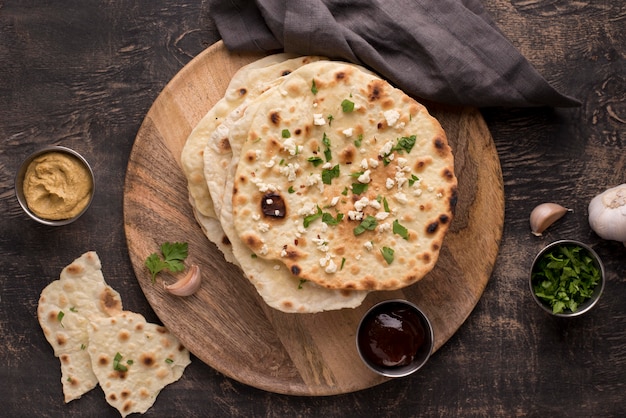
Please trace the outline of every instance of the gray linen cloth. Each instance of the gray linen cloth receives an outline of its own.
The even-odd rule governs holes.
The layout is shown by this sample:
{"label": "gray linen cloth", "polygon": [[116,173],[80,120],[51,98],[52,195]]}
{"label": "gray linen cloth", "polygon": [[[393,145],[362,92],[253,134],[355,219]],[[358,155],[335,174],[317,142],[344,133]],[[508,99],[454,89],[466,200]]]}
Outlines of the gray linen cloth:
{"label": "gray linen cloth", "polygon": [[209,9],[226,47],[233,51],[274,51],[278,50],[305,55],[320,55],[364,65],[414,97],[454,105],[525,107],[536,106],[568,107],[581,105],[576,99],[562,94],[552,87],[504,36],[487,14],[479,0],[209,0]]}

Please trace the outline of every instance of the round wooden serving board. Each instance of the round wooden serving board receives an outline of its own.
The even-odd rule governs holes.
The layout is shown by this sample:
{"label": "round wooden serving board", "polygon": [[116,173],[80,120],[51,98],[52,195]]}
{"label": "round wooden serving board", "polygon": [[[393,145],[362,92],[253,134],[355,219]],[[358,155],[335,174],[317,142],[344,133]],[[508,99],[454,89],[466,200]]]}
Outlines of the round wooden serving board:
{"label": "round wooden serving board", "polygon": [[[241,55],[230,53],[220,42],[204,51],[181,70],[164,89],[149,111],[137,135],[127,169],[124,197],[124,222],[130,257],[139,283],[148,301],[165,326],[170,329],[195,356],[222,373],[240,382],[272,392],[296,395],[330,395],[358,391],[388,380],[369,371],[359,359],[355,342],[356,327],[363,313],[378,301],[391,298],[406,298],[421,307],[433,322],[436,350],[447,341],[468,317],[481,296],[491,274],[497,255],[504,222],[503,182],[495,144],[480,114],[475,108],[448,108],[429,104],[428,108],[440,121],[446,132],[455,156],[455,169],[459,184],[459,199],[456,214],[434,270],[420,282],[400,291],[371,293],[359,308],[311,314],[286,314],[268,307],[238,269],[225,261],[221,253],[204,235],[194,218],[188,199],[186,180],[180,166],[180,155],[184,144],[193,127],[222,96],[233,74],[242,66],[261,57],[257,55]],[[170,275],[160,274],[156,284],[152,283],[143,261],[166,241],[188,242],[189,246],[188,264],[200,264],[203,274],[203,285],[195,295],[183,298],[166,294],[160,282],[175,280]],[[446,361],[435,356],[431,361]]]}

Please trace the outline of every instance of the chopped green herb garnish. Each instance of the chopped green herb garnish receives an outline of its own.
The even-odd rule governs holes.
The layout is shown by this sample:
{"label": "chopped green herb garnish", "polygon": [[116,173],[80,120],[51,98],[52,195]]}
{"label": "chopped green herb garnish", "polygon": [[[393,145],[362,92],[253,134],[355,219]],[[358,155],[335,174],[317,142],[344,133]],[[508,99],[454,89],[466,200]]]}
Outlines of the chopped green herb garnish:
{"label": "chopped green herb garnish", "polygon": [[369,230],[370,231],[375,229],[377,225],[377,221],[375,217],[368,215],[362,221],[358,226],[353,229],[353,232],[355,236],[357,236]]}
{"label": "chopped green herb garnish", "polygon": [[167,364],[171,364],[175,361],[174,360],[170,358],[166,358],[165,361]]}
{"label": "chopped green herb garnish", "polygon": [[416,140],[416,135],[413,135],[409,137],[402,137],[398,139],[398,143],[392,148],[392,150],[397,151],[405,151],[409,153],[415,144]]}
{"label": "chopped green herb garnish", "polygon": [[318,90],[316,86],[315,80],[313,78],[311,87],[311,91],[315,96],[318,92]]}
{"label": "chopped green herb garnish", "polygon": [[387,264],[391,264],[393,262],[394,258],[394,251],[392,248],[388,247],[382,247],[380,251]]}
{"label": "chopped green herb garnish", "polygon": [[332,114],[330,114],[327,116],[329,127],[330,127],[334,118]]}
{"label": "chopped green herb garnish", "polygon": [[279,166],[283,166],[285,163],[285,159],[281,159],[279,162]]}
{"label": "chopped green herb garnish", "polygon": [[298,289],[302,289],[305,282],[306,284],[307,280],[305,279],[301,279],[299,280]]}
{"label": "chopped green herb garnish", "polygon": [[313,214],[304,217],[303,224],[303,225],[306,229],[312,222],[321,217],[322,217],[322,212],[321,208],[317,205],[317,212]]}
{"label": "chopped green herb garnish", "polygon": [[128,371],[128,368],[124,365],[120,363],[123,357],[119,352],[117,352],[113,360],[113,369],[117,371],[121,371],[124,372]]}
{"label": "chopped green herb garnish", "polygon": [[347,196],[349,190],[348,187],[345,187],[343,191],[341,193],[342,195]]}
{"label": "chopped green herb garnish", "polygon": [[82,344],[81,344],[80,348],[81,350],[85,350],[86,349],[86,345],[84,343]]}
{"label": "chopped green herb garnish", "polygon": [[336,217],[336,218],[331,215],[333,214],[327,213],[323,213],[322,218],[322,222],[326,223],[327,225],[332,226],[338,225],[341,221],[343,219],[344,215],[343,213],[338,213]]}
{"label": "chopped green herb garnish", "polygon": [[363,193],[367,191],[369,184],[367,183],[352,183],[352,191],[353,193],[358,195]]}
{"label": "chopped green herb garnish", "polygon": [[408,180],[409,186],[414,186],[412,185],[416,184],[414,183],[419,181],[419,178],[413,174],[412,174],[410,179]]}
{"label": "chopped green herb garnish", "polygon": [[323,183],[329,185],[331,184],[333,178],[338,178],[340,174],[340,168],[338,164],[336,165],[330,169],[325,169],[323,170],[321,175]]}
{"label": "chopped green herb garnish", "polygon": [[322,158],[315,156],[314,157],[310,157],[306,160],[308,161],[316,167],[324,163],[324,160]]}
{"label": "chopped green herb garnish", "polygon": [[363,171],[359,171],[357,172],[351,173],[350,176],[354,178],[358,178],[360,176],[364,174],[364,172]]}
{"label": "chopped green herb garnish", "polygon": [[281,133],[283,139],[284,138],[290,138],[291,136],[291,134],[289,130],[287,129],[283,129]]}
{"label": "chopped green herb garnish", "polygon": [[537,262],[531,274],[533,291],[537,297],[549,305],[555,314],[567,311],[576,312],[579,306],[591,297],[595,288],[601,279],[601,273],[592,256],[586,249],[577,245],[560,245],[544,254]]}
{"label": "chopped green herb garnish", "polygon": [[341,270],[342,270],[345,264],[346,260],[346,259],[347,258],[343,257],[341,262],[340,269]]}
{"label": "chopped green herb garnish", "polygon": [[325,146],[324,155],[327,162],[331,161],[332,159],[332,155],[330,147],[331,147],[330,140],[326,134],[325,132],[323,135],[322,142]]}
{"label": "chopped green herb garnish", "polygon": [[253,253],[251,255],[252,260],[253,259],[254,259],[258,258],[257,254]]}
{"label": "chopped green herb garnish", "polygon": [[341,105],[343,112],[348,113],[353,111],[354,109],[355,103],[347,99],[344,99],[341,104]]}
{"label": "chopped green herb garnish", "polygon": [[360,148],[362,143],[363,138],[363,134],[359,134],[354,142],[354,145],[358,148]]}
{"label": "chopped green herb garnish", "polygon": [[384,211],[386,212],[390,212],[390,209],[386,198],[384,196],[382,200]]}
{"label": "chopped green herb garnish", "polygon": [[161,271],[166,269],[172,272],[176,272],[184,270],[184,261],[188,255],[188,244],[186,243],[175,242],[175,243],[166,242],[160,247],[163,258],[158,253],[153,253],[146,259],[145,264],[150,271],[153,283],[156,282],[156,275]]}
{"label": "chopped green herb garnish", "polygon": [[288,189],[288,193],[291,194],[295,193],[295,190],[293,186],[290,186]]}
{"label": "chopped green herb garnish", "polygon": [[62,327],[64,327],[62,323],[62,320],[64,316],[65,315],[63,311],[59,311],[57,315],[57,319],[59,323],[60,322]]}
{"label": "chopped green herb garnish", "polygon": [[409,234],[407,228],[400,224],[398,220],[396,218],[393,223],[392,229],[394,234],[400,235],[400,236],[406,240],[410,239],[409,238]]}
{"label": "chopped green herb garnish", "polygon": [[70,311],[75,313],[78,312],[76,308],[74,307],[70,307]]}

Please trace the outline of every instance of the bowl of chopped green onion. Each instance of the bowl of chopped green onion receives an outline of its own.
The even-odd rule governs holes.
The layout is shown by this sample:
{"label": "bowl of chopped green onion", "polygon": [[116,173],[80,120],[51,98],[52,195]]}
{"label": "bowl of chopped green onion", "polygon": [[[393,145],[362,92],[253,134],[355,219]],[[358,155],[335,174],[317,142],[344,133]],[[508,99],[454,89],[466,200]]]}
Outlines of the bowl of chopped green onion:
{"label": "bowl of chopped green onion", "polygon": [[533,261],[530,274],[530,288],[534,299],[542,309],[555,316],[562,317],[570,317],[582,315],[590,310],[598,301],[603,291],[605,283],[605,273],[603,264],[600,258],[594,250],[584,243],[573,240],[559,240],[548,245],[539,252]]}

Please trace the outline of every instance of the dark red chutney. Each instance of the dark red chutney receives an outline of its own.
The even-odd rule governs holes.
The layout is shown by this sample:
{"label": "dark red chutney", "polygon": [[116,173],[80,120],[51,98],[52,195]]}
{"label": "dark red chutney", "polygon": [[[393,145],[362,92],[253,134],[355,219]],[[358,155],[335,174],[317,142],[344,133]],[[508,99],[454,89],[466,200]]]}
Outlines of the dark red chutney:
{"label": "dark red chutney", "polygon": [[401,304],[388,304],[372,311],[363,319],[362,330],[358,337],[358,343],[361,354],[373,364],[382,367],[400,367],[407,366],[413,361],[426,339],[426,331],[418,314],[412,309]]}

